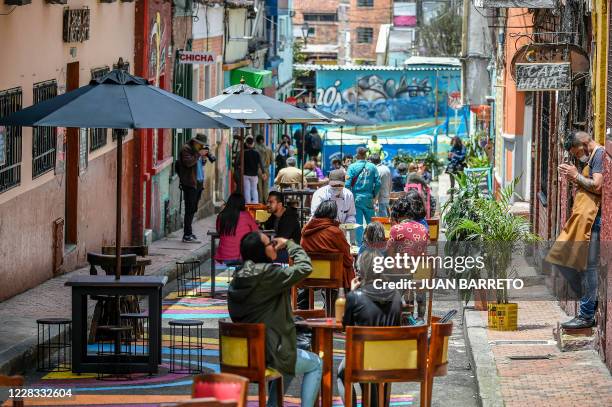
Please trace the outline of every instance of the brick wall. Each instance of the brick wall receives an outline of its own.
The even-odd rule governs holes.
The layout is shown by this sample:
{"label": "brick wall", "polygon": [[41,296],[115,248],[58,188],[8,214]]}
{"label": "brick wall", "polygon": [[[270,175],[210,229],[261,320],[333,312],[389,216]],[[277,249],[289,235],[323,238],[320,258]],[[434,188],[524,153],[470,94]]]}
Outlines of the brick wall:
{"label": "brick wall", "polygon": [[[392,20],[392,1],[388,0],[373,0],[373,7],[357,7],[357,0],[351,0],[349,12],[349,26],[351,34],[351,55],[352,59],[376,61],[376,44],[381,24],[389,24]],[[372,28],[373,32],[373,37],[371,43],[365,44],[361,44],[357,42],[357,29],[362,27],[365,28]]]}
{"label": "brick wall", "polygon": [[[303,14],[330,13],[336,13],[338,8],[339,0],[327,0],[323,1],[317,0],[300,0],[300,2],[294,4],[295,15],[292,21],[294,29],[297,28],[300,33],[294,37],[301,38],[301,26],[304,23]],[[309,26],[315,29],[314,35],[308,38],[308,44],[337,44],[338,22],[320,22],[308,21]]]}

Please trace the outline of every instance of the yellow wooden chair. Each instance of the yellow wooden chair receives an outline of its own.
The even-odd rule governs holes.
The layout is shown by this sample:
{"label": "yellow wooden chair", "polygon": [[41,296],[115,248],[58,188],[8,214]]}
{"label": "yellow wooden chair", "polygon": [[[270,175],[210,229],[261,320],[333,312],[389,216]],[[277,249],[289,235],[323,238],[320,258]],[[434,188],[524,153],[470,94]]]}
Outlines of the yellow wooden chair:
{"label": "yellow wooden chair", "polygon": [[255,213],[255,221],[260,223],[264,223],[265,222],[270,218],[271,214],[267,212],[267,210],[258,209]]}
{"label": "yellow wooden chair", "polygon": [[292,295],[293,309],[297,309],[297,288],[304,288],[309,290],[309,309],[314,309],[314,288],[321,288],[326,290],[326,305],[325,307],[328,317],[334,316],[334,306],[332,299],[331,290],[343,287],[343,260],[342,253],[333,253],[307,252],[311,260],[313,270],[309,277],[292,287]]}
{"label": "yellow wooden chair", "polygon": [[245,377],[251,382],[258,384],[259,407],[266,406],[267,383],[277,380],[277,405],[283,406],[283,377],[278,371],[266,367],[265,355],[266,347],[265,325],[261,323],[254,324],[248,323],[236,323],[220,320],[218,324],[219,328],[219,336],[220,368],[222,373],[229,373]]}
{"label": "yellow wooden chair", "polygon": [[352,383],[364,383],[365,387],[362,399],[362,406],[366,407],[370,405],[371,384],[376,384],[378,389],[378,406],[384,406],[386,393],[384,383],[401,382],[420,382],[420,406],[427,406],[427,387],[426,383],[427,373],[427,336],[428,328],[425,324],[421,326],[401,327],[346,327],[346,356],[344,377],[345,385],[345,405],[352,406]]}
{"label": "yellow wooden chair", "polygon": [[431,330],[431,336],[429,344],[428,357],[427,380],[426,384],[427,390],[427,398],[429,404],[432,400],[433,377],[446,376],[448,369],[448,349],[449,339],[452,334],[453,325],[452,322],[443,323],[439,323],[440,317],[432,317]]}
{"label": "yellow wooden chair", "polygon": [[435,217],[437,218],[431,218],[427,219],[427,221],[429,228],[429,237],[431,242],[437,242],[439,237],[439,224],[440,220],[439,217]]}

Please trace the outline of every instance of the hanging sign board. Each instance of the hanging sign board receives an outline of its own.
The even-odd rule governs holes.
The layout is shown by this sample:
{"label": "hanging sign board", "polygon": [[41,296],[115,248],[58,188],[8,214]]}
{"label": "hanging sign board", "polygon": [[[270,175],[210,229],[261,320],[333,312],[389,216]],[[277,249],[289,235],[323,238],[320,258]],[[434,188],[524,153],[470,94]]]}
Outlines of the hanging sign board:
{"label": "hanging sign board", "polygon": [[474,5],[475,7],[484,8],[519,8],[542,9],[551,9],[556,7],[556,0],[475,0]]}
{"label": "hanging sign board", "polygon": [[0,126],[0,166],[2,166],[6,164],[6,127],[2,126]]}
{"label": "hanging sign board", "polygon": [[191,64],[210,65],[215,64],[216,60],[215,54],[211,52],[185,51],[179,51],[178,55],[179,63],[184,64]]}
{"label": "hanging sign board", "polygon": [[544,91],[571,90],[571,69],[569,61],[564,63],[519,63],[515,64],[515,74],[516,86],[518,91]]}
{"label": "hanging sign board", "polygon": [[87,128],[79,128],[79,166],[80,174],[84,173],[87,167],[88,163],[88,138],[89,132]]}

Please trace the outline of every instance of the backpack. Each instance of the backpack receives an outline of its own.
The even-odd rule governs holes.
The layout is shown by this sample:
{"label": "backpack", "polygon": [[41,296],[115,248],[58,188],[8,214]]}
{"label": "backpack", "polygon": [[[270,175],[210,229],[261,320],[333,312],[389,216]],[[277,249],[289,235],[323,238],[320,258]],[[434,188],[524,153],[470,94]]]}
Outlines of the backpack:
{"label": "backpack", "polygon": [[321,138],[318,133],[312,133],[310,136],[310,149],[320,151],[322,142]]}

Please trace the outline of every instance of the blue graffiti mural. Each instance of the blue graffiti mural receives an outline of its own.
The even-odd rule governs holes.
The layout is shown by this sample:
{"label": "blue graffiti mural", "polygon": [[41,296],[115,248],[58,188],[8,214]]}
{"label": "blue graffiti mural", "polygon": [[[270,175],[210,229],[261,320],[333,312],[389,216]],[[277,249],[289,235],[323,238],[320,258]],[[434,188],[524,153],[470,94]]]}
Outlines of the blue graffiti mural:
{"label": "blue graffiti mural", "polygon": [[317,102],[318,107],[332,112],[340,110],[346,110],[379,123],[383,123],[434,118],[436,111],[436,97],[438,104],[438,116],[446,116],[448,107],[447,102],[448,93],[459,89],[460,83],[460,70],[412,69],[403,70],[324,70],[318,71],[316,76]]}

